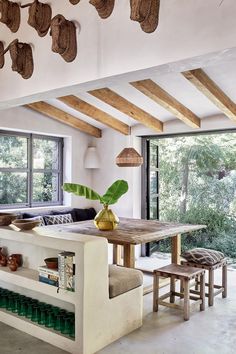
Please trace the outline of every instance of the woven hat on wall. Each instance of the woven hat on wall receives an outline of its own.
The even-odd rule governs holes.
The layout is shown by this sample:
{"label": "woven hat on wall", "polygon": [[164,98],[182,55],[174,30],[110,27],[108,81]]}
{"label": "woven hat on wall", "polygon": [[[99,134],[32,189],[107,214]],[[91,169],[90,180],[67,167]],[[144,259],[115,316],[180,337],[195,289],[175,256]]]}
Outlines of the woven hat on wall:
{"label": "woven hat on wall", "polygon": [[32,76],[34,68],[32,49],[30,45],[26,43],[22,43],[18,41],[18,39],[13,40],[4,51],[4,55],[9,49],[12,62],[12,69],[13,71],[17,71],[24,79],[28,79]]}
{"label": "woven hat on wall", "polygon": [[75,5],[79,3],[81,1],[79,0],[69,0],[71,4]]}
{"label": "woven hat on wall", "polygon": [[4,57],[4,47],[3,42],[0,41],[0,69],[3,68],[5,62]]}
{"label": "woven hat on wall", "polygon": [[151,33],[155,31],[158,25],[159,19],[160,0],[130,0],[131,12],[131,19],[139,22],[141,27],[143,31],[147,33]]}
{"label": "woven hat on wall", "polygon": [[109,17],[112,13],[114,8],[115,2],[115,0],[90,0],[89,2],[95,7],[100,17],[104,19]]}
{"label": "woven hat on wall", "polygon": [[137,167],[143,164],[143,157],[133,148],[124,148],[121,152],[116,158],[116,164],[120,167]]}
{"label": "woven hat on wall", "polygon": [[35,28],[39,36],[42,37],[46,35],[49,29],[51,23],[52,11],[50,5],[42,3],[37,0],[32,1],[34,2],[25,5],[21,5],[21,8],[29,7],[29,11],[28,24],[34,28]]}
{"label": "woven hat on wall", "polygon": [[1,17],[0,21],[8,26],[9,29],[14,33],[18,31],[20,24],[20,6],[18,3],[12,2],[8,0],[0,0],[0,7]]}
{"label": "woven hat on wall", "polygon": [[58,13],[51,21],[51,29],[50,34],[52,37],[52,51],[61,55],[64,60],[68,62],[72,62],[76,58],[77,52],[76,28],[74,23],[64,18],[64,16]]}

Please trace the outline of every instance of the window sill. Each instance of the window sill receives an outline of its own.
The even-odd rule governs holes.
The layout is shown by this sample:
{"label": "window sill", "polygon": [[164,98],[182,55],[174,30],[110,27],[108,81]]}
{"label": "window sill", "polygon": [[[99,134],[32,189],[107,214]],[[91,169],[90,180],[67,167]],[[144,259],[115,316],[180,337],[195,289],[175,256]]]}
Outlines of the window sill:
{"label": "window sill", "polygon": [[27,207],[23,208],[11,209],[0,209],[0,212],[21,212],[34,211],[45,210],[49,209],[60,210],[65,208],[69,208],[72,206],[68,205],[52,205],[50,206],[41,206],[29,208]]}

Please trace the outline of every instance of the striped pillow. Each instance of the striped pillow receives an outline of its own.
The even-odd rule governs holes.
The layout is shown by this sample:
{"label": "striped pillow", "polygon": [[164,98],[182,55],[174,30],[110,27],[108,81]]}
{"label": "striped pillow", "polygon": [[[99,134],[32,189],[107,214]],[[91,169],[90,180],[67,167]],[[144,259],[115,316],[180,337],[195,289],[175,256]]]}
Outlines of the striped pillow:
{"label": "striped pillow", "polygon": [[219,262],[223,259],[225,258],[224,254],[221,252],[209,249],[201,248],[194,248],[183,253],[181,256],[188,261],[204,265],[213,265]]}

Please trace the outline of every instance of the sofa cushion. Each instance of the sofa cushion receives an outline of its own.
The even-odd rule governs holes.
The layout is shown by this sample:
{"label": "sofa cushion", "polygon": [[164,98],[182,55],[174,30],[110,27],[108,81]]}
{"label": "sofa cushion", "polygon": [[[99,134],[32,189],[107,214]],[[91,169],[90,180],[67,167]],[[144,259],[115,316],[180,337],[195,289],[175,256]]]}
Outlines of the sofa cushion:
{"label": "sofa cushion", "polygon": [[71,208],[67,208],[65,209],[52,211],[50,214],[52,213],[52,215],[60,215],[71,214],[73,221],[74,222],[76,222],[76,216],[75,209]]}
{"label": "sofa cushion", "polygon": [[213,265],[221,261],[225,257],[223,253],[221,252],[209,249],[201,248],[194,248],[183,253],[181,256],[188,261],[191,262],[204,265]]}
{"label": "sofa cushion", "polygon": [[73,209],[74,211],[76,220],[74,221],[78,221],[93,220],[96,215],[97,214],[94,208],[90,208],[84,209],[75,208]]}
{"label": "sofa cushion", "polygon": [[109,297],[112,298],[127,292],[140,286],[143,284],[143,273],[140,271],[133,269],[121,267],[114,265],[109,265]]}
{"label": "sofa cushion", "polygon": [[51,210],[48,210],[39,212],[31,213],[26,212],[22,213],[22,217],[23,219],[28,218],[32,218],[40,216],[49,215],[53,214],[52,213],[52,211]]}
{"label": "sofa cushion", "polygon": [[63,224],[72,223],[73,221],[71,214],[62,214],[60,215],[46,215],[43,217],[46,225],[50,225]]}

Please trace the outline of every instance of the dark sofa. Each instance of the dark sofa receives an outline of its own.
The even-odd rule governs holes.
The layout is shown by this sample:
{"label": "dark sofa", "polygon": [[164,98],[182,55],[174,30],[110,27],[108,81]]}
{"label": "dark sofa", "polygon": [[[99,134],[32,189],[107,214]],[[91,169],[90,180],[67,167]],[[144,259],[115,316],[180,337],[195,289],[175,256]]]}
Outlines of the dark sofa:
{"label": "dark sofa", "polygon": [[37,212],[23,212],[20,217],[24,219],[27,218],[32,218],[40,216],[44,217],[46,215],[56,215],[71,214],[71,215],[73,222],[75,222],[87,220],[92,220],[96,216],[96,212],[94,208],[78,209],[80,208],[66,208],[59,210],[55,210],[51,209],[43,211]]}

